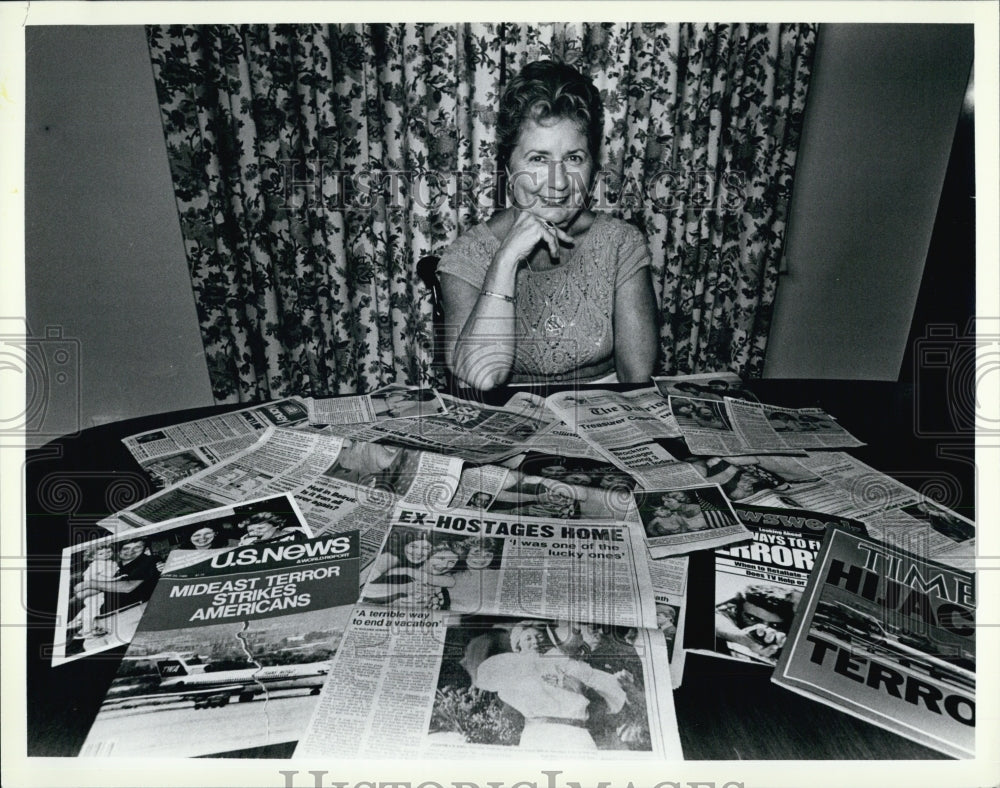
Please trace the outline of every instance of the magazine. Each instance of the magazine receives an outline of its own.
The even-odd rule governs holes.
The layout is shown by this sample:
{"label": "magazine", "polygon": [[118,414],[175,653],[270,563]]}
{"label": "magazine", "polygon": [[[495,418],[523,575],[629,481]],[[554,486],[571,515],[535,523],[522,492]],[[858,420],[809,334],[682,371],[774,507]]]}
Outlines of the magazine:
{"label": "magazine", "polygon": [[359,547],[357,531],[295,543],[284,542],[249,545],[217,553],[205,562],[162,575],[140,624],[80,752],[82,756],[155,758],[214,755],[298,740],[305,729],[331,665],[357,595],[359,578]]}
{"label": "magazine", "polygon": [[772,679],[779,685],[821,701],[954,757],[975,757],[976,700],[975,647],[975,579],[972,574],[865,537],[833,529],[829,532]]}
{"label": "magazine", "polygon": [[688,601],[689,616],[697,618],[684,645],[688,648],[738,660],[774,666],[783,646],[827,528],[840,528],[855,534],[866,535],[864,525],[856,520],[803,510],[770,508],[736,503],[733,509],[750,534],[750,539],[715,550],[707,578],[699,578],[694,597]]}
{"label": "magazine", "polygon": [[302,540],[314,536],[295,501],[289,495],[279,495],[209,510],[73,545],[62,551],[56,625],[52,657],[53,666],[105,651],[129,643],[172,550],[189,548],[200,561],[225,548],[265,541]]}

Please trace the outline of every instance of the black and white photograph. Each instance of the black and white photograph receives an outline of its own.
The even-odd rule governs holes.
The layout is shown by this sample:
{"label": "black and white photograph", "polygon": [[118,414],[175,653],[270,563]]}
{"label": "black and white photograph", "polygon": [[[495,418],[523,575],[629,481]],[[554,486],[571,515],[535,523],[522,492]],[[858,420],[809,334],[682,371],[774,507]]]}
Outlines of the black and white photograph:
{"label": "black and white photograph", "polygon": [[631,492],[636,486],[636,482],[631,476],[612,464],[587,458],[559,456],[537,452],[527,452],[510,471],[502,488],[493,497],[488,511],[510,515],[522,515],[563,519],[624,519],[628,514],[631,504]]}
{"label": "black and white photograph", "polygon": [[172,551],[178,549],[203,553],[186,559],[186,563],[194,563],[230,547],[271,542],[302,541],[311,537],[312,533],[293,498],[283,495],[248,502],[237,506],[217,508],[162,523],[93,540],[64,550],[59,585],[58,617],[62,623],[57,632],[52,652],[52,665],[56,665],[93,655],[130,642],[151,595]]}
{"label": "black and white photograph", "polygon": [[428,737],[430,741],[506,746],[536,753],[579,753],[589,750],[651,750],[650,731],[644,696],[644,673],[634,645],[634,634],[622,628],[548,620],[491,619],[486,617],[463,617],[461,623],[448,627]]}
{"label": "black and white photograph", "polygon": [[391,528],[383,546],[369,572],[361,600],[366,603],[413,609],[456,610],[475,612],[493,605],[497,594],[504,544],[502,539],[476,535],[449,534],[415,527],[396,525]]}
{"label": "black and white photograph", "polygon": [[[354,507],[331,506],[324,529],[358,528],[369,569],[363,600],[385,621],[466,621],[449,627],[434,706],[395,714],[379,751],[408,758],[423,740],[486,745],[508,766],[526,754],[661,753],[652,724],[693,762],[837,762],[874,781],[871,764],[956,758],[995,765],[996,698],[982,701],[975,750],[942,748],[935,736],[864,722],[837,700],[782,691],[768,681],[797,605],[754,575],[719,596],[688,583],[686,607],[661,604],[655,631],[645,583],[624,584],[589,626],[528,616],[579,617],[577,581],[542,561],[581,553],[611,571],[627,551],[637,577],[708,562],[705,552],[746,542],[749,533],[732,508],[738,502],[872,520],[874,537],[925,544],[975,577],[978,627],[993,621],[998,579],[981,562],[1000,550],[990,524],[997,430],[995,356],[1000,340],[997,114],[1000,89],[998,0],[760,5],[579,4],[71,3],[5,4],[2,25],[4,287],[0,289],[0,443],[5,571],[4,674],[19,694],[3,725],[25,726],[23,742],[4,736],[5,763],[80,756],[96,711],[123,668],[138,695],[156,695],[168,672],[199,676],[247,669],[211,642],[165,641],[139,659],[121,659],[173,549],[204,568],[221,550],[297,554],[309,529],[253,500],[277,491],[299,492],[311,515],[341,494],[317,474],[383,492]],[[484,468],[490,487],[462,487],[479,534],[397,523],[391,503],[422,491],[421,459],[427,476]],[[741,664],[694,652],[662,688],[636,667],[634,622],[678,653],[677,625],[691,630],[695,608],[710,652],[713,611],[720,651],[744,649]],[[227,690],[149,706],[149,720],[181,704],[185,718],[302,702],[298,692],[241,700],[239,678]],[[533,591],[512,622],[481,618],[508,585],[503,553]],[[221,751],[246,759],[291,753],[232,731]],[[320,664],[296,633],[283,632],[270,651]],[[373,747],[370,724],[345,719],[337,735]],[[573,395],[587,419],[553,424],[561,397]],[[329,783],[354,776],[360,765],[331,751]],[[323,458],[290,470],[281,464],[310,441]],[[99,529],[171,519],[182,523],[106,536]],[[362,399],[367,422],[309,418],[351,409]],[[232,773],[205,780],[262,781],[234,756]],[[168,734],[132,751],[136,758],[166,754]],[[188,519],[221,502],[249,501],[203,522]],[[97,779],[85,759],[55,781]],[[842,629],[863,606],[843,595],[851,613],[825,613]],[[254,428],[237,429],[239,413],[260,408]],[[527,770],[502,786],[546,782]],[[111,754],[114,730],[88,753]],[[297,772],[285,788],[303,788],[312,778]]]}

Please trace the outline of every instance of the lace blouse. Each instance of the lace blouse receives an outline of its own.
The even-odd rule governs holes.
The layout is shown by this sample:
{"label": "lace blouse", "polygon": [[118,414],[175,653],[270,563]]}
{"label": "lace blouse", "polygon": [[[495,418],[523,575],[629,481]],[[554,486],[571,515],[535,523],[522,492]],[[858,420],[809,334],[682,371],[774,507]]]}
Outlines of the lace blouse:
{"label": "lace blouse", "polygon": [[[597,214],[588,231],[576,239],[575,248],[562,250],[562,264],[549,270],[536,272],[522,266],[516,278],[515,329],[516,346],[511,382],[564,376],[576,369],[600,363],[612,356],[614,347],[613,328],[615,290],[651,263],[645,240],[640,231],[625,222],[603,214]],[[437,272],[450,274],[478,289],[482,287],[488,267],[500,244],[486,224],[479,224],[458,238],[441,256]]]}

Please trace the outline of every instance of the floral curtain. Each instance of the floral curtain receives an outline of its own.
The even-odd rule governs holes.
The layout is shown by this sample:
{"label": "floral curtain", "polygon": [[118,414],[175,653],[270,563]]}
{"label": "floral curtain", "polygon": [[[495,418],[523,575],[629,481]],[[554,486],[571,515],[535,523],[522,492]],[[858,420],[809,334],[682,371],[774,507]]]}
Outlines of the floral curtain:
{"label": "floral curtain", "polygon": [[678,373],[729,369],[752,378],[762,370],[816,31],[811,25],[525,24],[471,24],[172,26],[148,28],[148,39],[178,208],[213,389],[219,401],[253,400],[295,393],[318,396],[363,392],[395,380],[414,384],[440,381],[432,364],[433,329],[429,296],[415,274],[417,259],[442,249],[469,226],[484,220],[505,200],[494,188],[496,102],[509,74],[538,57],[565,60],[591,76],[605,97],[605,136],[595,206],[635,222],[649,237],[662,326],[661,372]]}

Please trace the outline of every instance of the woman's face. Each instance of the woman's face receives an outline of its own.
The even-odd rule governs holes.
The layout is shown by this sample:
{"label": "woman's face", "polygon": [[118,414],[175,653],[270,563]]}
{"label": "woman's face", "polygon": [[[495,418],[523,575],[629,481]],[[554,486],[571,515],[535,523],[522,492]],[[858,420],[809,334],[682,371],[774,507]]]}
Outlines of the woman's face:
{"label": "woman's face", "polygon": [[209,527],[202,527],[191,534],[190,539],[191,544],[197,549],[205,549],[211,546],[215,536],[214,530]]}
{"label": "woman's face", "polygon": [[517,644],[517,651],[524,653],[540,653],[542,642],[542,634],[538,629],[528,628],[521,634]]}
{"label": "woman's face", "polygon": [[512,153],[508,165],[511,194],[515,206],[560,226],[568,226],[585,206],[585,199],[591,185],[594,168],[585,131],[579,122],[564,118],[537,121],[529,119],[524,121],[517,144]]}
{"label": "woman's face", "polygon": [[417,539],[406,544],[404,548],[404,555],[411,563],[420,564],[424,562],[430,555],[432,546],[429,541],[422,539]]}
{"label": "woman's face", "polygon": [[278,529],[274,523],[269,521],[259,521],[248,524],[247,529],[247,535],[257,540],[262,540],[271,538],[277,533]]}
{"label": "woman's face", "polygon": [[492,562],[494,555],[492,551],[486,546],[481,544],[473,544],[469,549],[466,558],[466,565],[472,569],[483,569],[488,567]]}
{"label": "woman's face", "polygon": [[438,575],[442,575],[447,573],[455,566],[458,561],[458,557],[456,553],[449,549],[436,551],[428,560],[428,566],[431,574]]}

